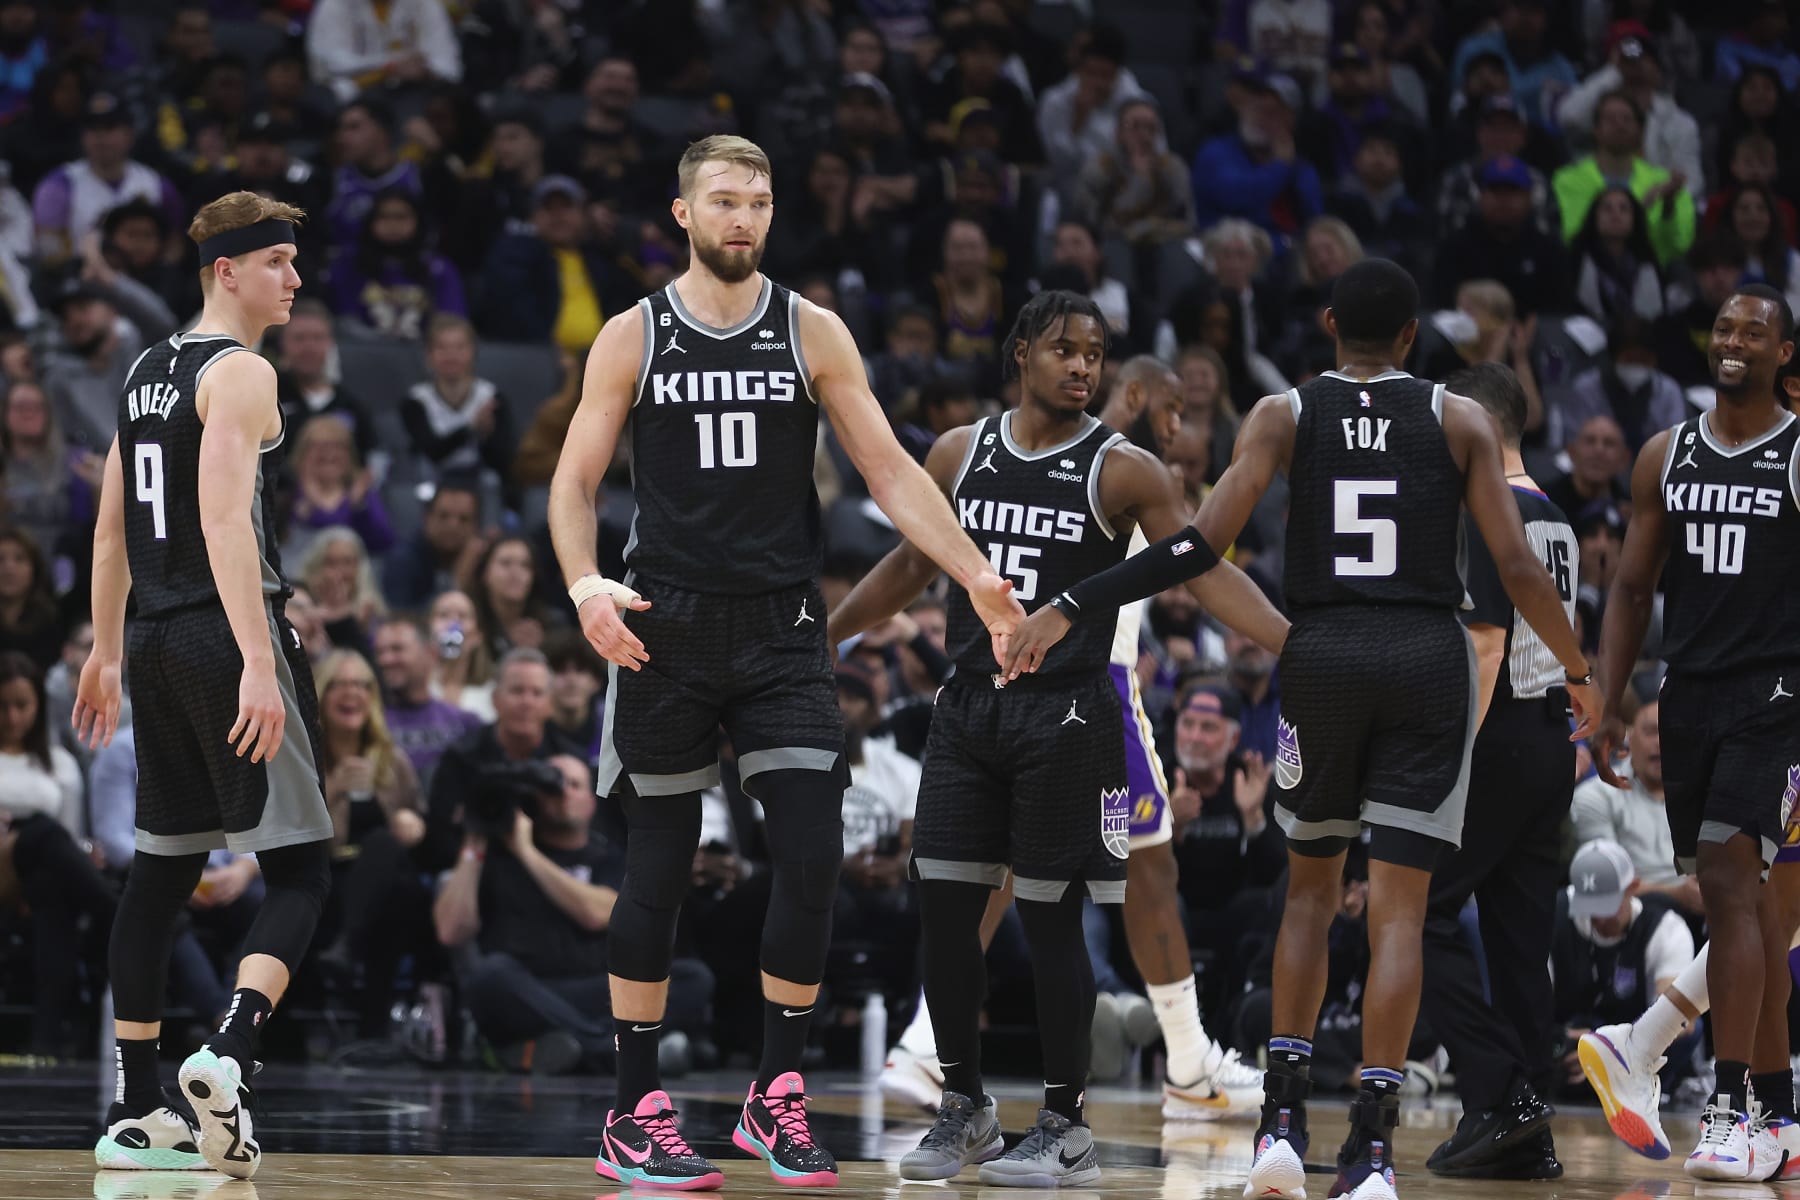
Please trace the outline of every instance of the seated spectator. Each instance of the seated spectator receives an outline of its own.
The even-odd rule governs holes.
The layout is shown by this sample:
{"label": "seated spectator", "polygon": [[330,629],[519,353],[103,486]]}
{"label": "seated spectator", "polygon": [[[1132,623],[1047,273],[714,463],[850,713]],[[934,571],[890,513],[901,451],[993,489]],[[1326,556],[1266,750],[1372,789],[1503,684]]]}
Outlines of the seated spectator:
{"label": "seated spectator", "polygon": [[[1525,159],[1529,126],[1510,93],[1488,97],[1481,105],[1474,127],[1476,154],[1454,165],[1443,176],[1437,192],[1438,233],[1443,237],[1461,231],[1477,213],[1483,188],[1480,176],[1485,163],[1498,159]],[[1543,170],[1527,161],[1531,224],[1547,235],[1560,236],[1562,228],[1550,182]]]}
{"label": "seated spectator", "polygon": [[1000,141],[1010,162],[1029,165],[1044,162],[1044,152],[1029,99],[1016,83],[1001,72],[1014,40],[1006,25],[977,20],[955,28],[945,40],[953,61],[949,70],[926,86],[923,98],[924,137],[933,149],[947,152],[955,147],[952,127],[955,111],[968,101],[984,101],[999,123]]}
{"label": "seated spectator", "polygon": [[1196,683],[1184,688],[1177,702],[1174,733],[1175,767],[1169,789],[1174,843],[1190,944],[1209,950],[1214,955],[1205,975],[1209,1002],[1201,1007],[1220,1012],[1226,999],[1240,990],[1245,966],[1239,955],[1246,905],[1267,902],[1267,892],[1286,868],[1284,836],[1273,819],[1274,795],[1268,786],[1273,763],[1252,751],[1240,750],[1240,698],[1230,686]]}
{"label": "seated spectator", "polygon": [[772,227],[764,261],[773,277],[792,280],[814,273],[835,279],[843,272],[858,269],[865,261],[865,250],[875,237],[852,204],[853,168],[846,155],[832,146],[815,150],[803,176],[803,189],[795,204],[797,220]]}
{"label": "seated spectator", "polygon": [[607,665],[579,629],[557,628],[545,638],[544,649],[551,675],[549,733],[566,751],[592,766],[600,755],[606,685]]}
{"label": "seated spectator", "polygon": [[1394,259],[1416,274],[1423,274],[1427,244],[1427,214],[1407,192],[1400,143],[1391,126],[1375,126],[1366,130],[1352,163],[1352,168],[1326,200],[1326,211],[1347,223],[1368,253]]}
{"label": "seated spectator", "polygon": [[[1363,0],[1355,5],[1350,27],[1351,38],[1369,59],[1373,78],[1373,92],[1394,102],[1411,123],[1420,127],[1429,127],[1432,115],[1429,93],[1418,69],[1403,59],[1407,50],[1417,47],[1423,42],[1430,19],[1430,10],[1423,8],[1397,10],[1391,18],[1387,5],[1380,0]],[[1398,32],[1391,27],[1396,19],[1404,23]]]}
{"label": "seated spectator", "polygon": [[1749,252],[1744,282],[1764,283],[1784,293],[1791,308],[1800,307],[1800,250],[1796,250],[1788,232],[1781,223],[1777,195],[1767,184],[1755,184],[1738,188],[1721,222]]}
{"label": "seated spectator", "polygon": [[456,255],[456,264],[465,274],[478,270],[495,238],[504,232],[530,228],[532,191],[546,174],[546,131],[542,111],[528,104],[514,104],[499,109],[494,116],[491,139],[492,171],[486,178],[470,178],[462,183],[451,228],[444,240],[446,252]]}
{"label": "seated spectator", "polygon": [[1306,222],[1323,211],[1323,192],[1316,168],[1296,153],[1294,134],[1296,118],[1303,105],[1298,85],[1285,75],[1257,75],[1246,81],[1251,91],[1240,116],[1239,129],[1206,142],[1197,153],[1191,175],[1197,225],[1204,230],[1226,217],[1242,217],[1266,231],[1280,253]]}
{"label": "seated spectator", "polygon": [[[1557,922],[1551,957],[1555,1016],[1561,1034],[1563,1083],[1579,1097],[1588,1094],[1575,1050],[1581,1035],[1603,1026],[1634,1021],[1696,957],[1693,933],[1666,896],[1636,890],[1637,877],[1630,857],[1617,842],[1601,840],[1583,843],[1570,864],[1571,885],[1559,896]],[[1697,1024],[1669,1047],[1662,1083],[1670,1088],[1687,1074],[1692,1054],[1704,1034]]]}
{"label": "seated spectator", "polygon": [[56,662],[64,637],[64,621],[55,596],[50,570],[43,553],[29,534],[17,527],[0,525],[0,651],[20,651],[43,672]]}
{"label": "seated spectator", "polygon": [[1789,12],[1782,0],[1758,0],[1743,9],[1747,20],[1729,36],[1719,40],[1715,47],[1715,77],[1722,81],[1733,82],[1754,66],[1766,67],[1779,78],[1782,89],[1790,94],[1800,92],[1800,56],[1789,42]]}
{"label": "seated spectator", "polygon": [[1276,728],[1280,704],[1278,657],[1245,636],[1227,628],[1224,633],[1223,647],[1226,660],[1226,681],[1235,691],[1239,701],[1240,735],[1237,748],[1245,755],[1255,754],[1265,762],[1273,762],[1276,748]]}
{"label": "seated spectator", "polygon": [[473,603],[464,592],[452,590],[439,594],[430,605],[428,620],[435,660],[430,694],[487,721],[495,718],[493,695],[493,657],[483,637]]}
{"label": "seated spectator", "polygon": [[1471,279],[1493,279],[1505,285],[1520,313],[1529,316],[1566,305],[1569,288],[1568,252],[1558,239],[1542,233],[1530,223],[1530,172],[1522,161],[1505,157],[1485,163],[1480,176],[1482,190],[1477,215],[1457,234],[1451,236],[1439,249],[1436,288],[1441,303],[1451,304],[1460,285]]}
{"label": "seated spectator", "polygon": [[1656,323],[1657,365],[1685,388],[1712,388],[1713,380],[1708,354],[1712,326],[1721,305],[1737,286],[1747,268],[1747,252],[1734,234],[1721,231],[1702,236],[1686,260],[1694,281],[1695,296],[1684,308],[1668,313]]}
{"label": "seated spectator", "polygon": [[82,155],[82,125],[91,88],[87,74],[79,64],[54,58],[35,77],[30,104],[8,124],[6,142],[8,163],[13,184],[28,197],[53,170]]}
{"label": "seated spectator", "polygon": [[[312,113],[313,133],[312,137],[273,107],[253,115],[239,132],[234,171],[210,177],[207,187],[197,188],[191,196],[198,206],[234,190],[251,190],[294,205],[311,214],[324,212],[331,182],[325,173],[290,149],[289,142],[312,144],[325,140],[332,127],[332,118],[321,113]],[[303,223],[296,231],[297,261],[305,271],[307,283],[325,261],[329,230],[322,221]]]}
{"label": "seated spectator", "polygon": [[968,386],[957,378],[940,378],[931,380],[917,390],[913,416],[899,425],[897,434],[902,444],[914,458],[922,464],[931,445],[948,430],[972,423],[979,415],[979,400]]}
{"label": "seated spectator", "polygon": [[1605,327],[1627,316],[1653,322],[1664,312],[1664,281],[1649,237],[1646,213],[1627,187],[1610,183],[1598,196],[1571,248],[1574,260],[1576,302],[1586,314]]}
{"label": "seated spectator", "polygon": [[[855,206],[864,221],[899,217],[911,210],[919,197],[920,177],[907,150],[905,134],[908,124],[897,109],[891,88],[879,73],[847,66],[838,85],[831,143],[847,158],[855,175]],[[843,37],[841,59],[867,64],[867,52],[855,48],[870,47],[877,61],[885,52],[871,30],[850,28]]]}
{"label": "seated spectator", "polygon": [[1552,181],[1561,215],[1564,241],[1572,241],[1584,225],[1590,207],[1611,180],[1623,180],[1646,209],[1650,238],[1659,262],[1666,265],[1686,252],[1694,241],[1696,219],[1694,197],[1666,168],[1652,164],[1643,156],[1644,114],[1636,100],[1617,90],[1601,98],[1596,109],[1593,154],[1557,170]]}
{"label": "seated spectator", "polygon": [[[104,286],[117,287],[119,275],[147,290],[172,315],[182,321],[201,310],[202,299],[197,275],[183,262],[170,262],[166,249],[170,235],[166,213],[157,205],[140,198],[109,209],[81,248],[85,267],[92,277]],[[164,330],[151,328],[145,333],[158,337]]]}
{"label": "seated spectator", "polygon": [[1547,435],[1551,445],[1562,444],[1594,416],[1611,416],[1622,429],[1629,453],[1634,456],[1650,437],[1685,420],[1690,411],[1682,391],[1674,379],[1657,369],[1652,328],[1647,322],[1628,316],[1615,323],[1610,332],[1607,353],[1592,367],[1576,375],[1566,387],[1552,397]]}
{"label": "seated spectator", "polygon": [[1705,194],[1705,177],[1701,156],[1701,135],[1698,123],[1664,87],[1665,75],[1653,42],[1634,33],[1610,40],[1606,64],[1563,97],[1557,109],[1557,119],[1564,131],[1586,137],[1594,124],[1597,105],[1602,97],[1618,91],[1630,96],[1646,118],[1643,141],[1643,156],[1649,162],[1670,172],[1695,198]]}
{"label": "seated spectator", "polygon": [[[464,994],[478,1029],[502,1065],[516,1071],[551,1075],[611,1065],[613,1045],[606,935],[624,873],[624,854],[604,841],[592,828],[596,801],[590,769],[577,758],[557,754],[548,763],[562,777],[561,789],[540,791],[529,808],[521,804],[500,827],[475,822],[460,836],[461,852],[435,903],[434,914],[440,942],[453,949],[474,945],[475,952],[461,975]],[[695,959],[675,958],[670,976],[665,1038],[706,1025],[714,986],[711,972]],[[458,789],[473,802],[473,776],[458,780]]]}
{"label": "seated spectator", "polygon": [[[1147,98],[1126,64],[1126,38],[1116,26],[1100,24],[1076,35],[1069,76],[1045,91],[1037,102],[1037,125],[1050,172],[1066,205],[1074,203],[1077,182],[1099,159],[1116,150],[1115,134],[1122,126],[1127,105]],[[1089,213],[1083,218],[1097,222],[1097,215]]]}
{"label": "seated spectator", "polygon": [[291,458],[295,483],[282,552],[289,561],[299,561],[320,530],[346,526],[358,536],[367,552],[380,555],[394,543],[394,531],[370,470],[358,463],[351,428],[333,414],[306,422],[294,443]]}
{"label": "seated spectator", "polygon": [[119,396],[131,367],[152,337],[122,318],[113,293],[94,284],[69,279],[50,305],[58,317],[57,337],[44,364],[43,382],[60,426],[70,442],[103,456],[111,445],[117,426]]}
{"label": "seated spectator", "polygon": [[1568,473],[1550,480],[1544,487],[1545,494],[1573,521],[1593,501],[1606,501],[1616,505],[1630,505],[1630,492],[1620,477],[1631,464],[1631,456],[1625,436],[1618,422],[1612,415],[1604,413],[1591,416],[1581,424],[1570,427],[1570,438],[1566,445],[1570,466]]}
{"label": "seated spectator", "polygon": [[98,92],[88,100],[81,124],[81,157],[50,172],[34,189],[32,204],[37,234],[37,251],[41,264],[54,264],[78,255],[84,237],[97,229],[107,209],[136,198],[161,207],[170,229],[185,228],[185,207],[175,186],[154,168],[130,158],[134,134],[128,109],[114,96]]}
{"label": "seated spectator", "polygon": [[15,0],[0,7],[0,124],[10,123],[28,106],[34,80],[49,61],[48,45],[38,28],[38,13],[35,6]]}
{"label": "seated spectator", "polygon": [[[293,131],[294,140],[317,146],[327,141],[333,126],[331,113],[319,102],[308,76],[308,58],[304,48],[289,43],[274,50],[262,60],[261,89],[264,111],[268,118],[262,125],[272,125]],[[241,155],[245,134],[240,133],[238,147]],[[258,123],[253,119],[249,124],[253,127]]]}
{"label": "seated spectator", "polygon": [[371,0],[318,0],[307,23],[306,50],[313,81],[330,89],[341,103],[349,100],[364,89],[380,86],[418,85],[433,80],[457,83],[462,75],[461,51],[447,11],[432,0],[394,0],[378,5]]}
{"label": "seated spectator", "polygon": [[1005,286],[990,267],[988,234],[977,221],[962,218],[952,220],[944,230],[940,271],[932,278],[943,356],[973,378],[990,386],[997,381],[1000,349],[1013,317]]}
{"label": "seated spectator", "polygon": [[1067,269],[1068,278],[1047,283],[1045,287],[1066,287],[1092,299],[1105,317],[1114,352],[1121,357],[1148,351],[1154,343],[1155,317],[1120,280],[1108,277],[1098,233],[1094,227],[1072,219],[1064,219],[1056,225],[1050,261],[1054,267]]}
{"label": "seated spectator", "polygon": [[1576,787],[1571,814],[1576,842],[1583,844],[1604,839],[1618,844],[1631,860],[1637,879],[1635,893],[1663,893],[1685,912],[1697,914],[1703,912],[1697,877],[1678,873],[1667,816],[1660,754],[1659,701],[1655,697],[1639,706],[1631,722],[1627,744],[1629,770],[1615,768],[1631,785],[1623,791],[1594,776]]}
{"label": "seated spectator", "polygon": [[475,481],[465,474],[452,474],[439,481],[423,510],[419,527],[388,553],[383,572],[383,594],[394,609],[417,612],[427,606],[436,595],[459,586],[471,575],[487,544],[480,535],[481,497]]}
{"label": "seated spectator", "polygon": [[335,254],[354,254],[378,195],[398,188],[416,196],[423,196],[423,180],[417,165],[401,158],[394,145],[395,117],[386,101],[367,94],[346,104],[338,113],[335,140],[339,165],[332,183],[332,193],[320,223]]}
{"label": "seated spectator", "polygon": [[1189,482],[1210,484],[1215,482],[1229,464],[1240,420],[1232,401],[1229,373],[1219,353],[1209,345],[1195,344],[1182,347],[1176,361],[1176,370],[1182,386],[1184,427],[1192,426],[1206,431],[1208,467],[1201,478]]}
{"label": "seated spectator", "polygon": [[299,574],[311,594],[328,637],[334,646],[366,653],[373,624],[388,611],[375,582],[369,556],[359,536],[351,529],[340,525],[318,531],[300,562]]}
{"label": "seated spectator", "polygon": [[427,379],[412,386],[400,404],[400,416],[409,436],[412,452],[432,478],[484,468],[503,478],[510,465],[516,442],[510,410],[505,398],[491,381],[476,376],[476,336],[468,320],[449,314],[439,314],[428,323],[425,342]]}
{"label": "seated spectator", "polygon": [[1330,5],[1282,3],[1277,0],[1240,0],[1222,7],[1221,32],[1225,40],[1257,60],[1270,63],[1274,68],[1289,73],[1308,88],[1322,85],[1332,33],[1333,14]]}
{"label": "seated spectator", "polygon": [[1155,102],[1146,97],[1127,100],[1119,108],[1115,133],[1101,152],[1086,160],[1080,172],[1071,211],[1081,220],[1098,228],[1104,236],[1118,238],[1138,246],[1154,246],[1191,237],[1195,231],[1195,213],[1191,182],[1183,162],[1169,151],[1160,114]]}
{"label": "seated spectator", "polygon": [[[547,725],[550,713],[549,668],[542,652],[521,647],[509,653],[495,669],[492,696],[493,719],[449,746],[440,759],[429,794],[426,840],[418,850],[420,864],[427,870],[443,870],[452,865],[466,825],[470,788],[485,765],[547,760],[559,750],[548,736]],[[434,607],[433,627],[438,625]]]}
{"label": "seated spectator", "polygon": [[485,643],[496,656],[503,658],[515,646],[541,647],[547,625],[561,624],[560,614],[553,615],[542,601],[539,586],[539,569],[530,541],[520,536],[505,536],[489,542],[469,579],[468,590]]}
{"label": "seated spectator", "polygon": [[1456,288],[1454,308],[1433,313],[1429,319],[1434,332],[1449,345],[1441,354],[1420,355],[1421,369],[1437,377],[1471,363],[1496,362],[1507,364],[1516,374],[1527,398],[1526,432],[1534,434],[1545,426],[1546,410],[1537,386],[1531,351],[1537,324],[1536,314],[1520,320],[1512,295],[1504,284],[1492,279],[1472,279]]}
{"label": "seated spectator", "polygon": [[566,176],[551,174],[534,187],[530,231],[505,232],[494,244],[483,270],[484,300],[479,310],[484,334],[500,340],[535,342],[550,341],[574,354],[588,350],[608,313],[628,306],[636,294],[625,295],[626,282],[612,279],[592,234],[584,188]]}
{"label": "seated spectator", "polygon": [[587,355],[563,352],[559,356],[561,382],[556,393],[547,398],[537,410],[521,438],[509,478],[520,489],[547,488],[553,477],[568,430],[581,398]]}
{"label": "seated spectator", "polygon": [[1376,90],[1374,66],[1369,56],[1353,42],[1341,41],[1331,48],[1325,94],[1317,109],[1301,122],[1298,139],[1302,152],[1318,170],[1322,179],[1337,179],[1349,174],[1364,136],[1372,129],[1383,129],[1391,139],[1404,137],[1404,117]]}
{"label": "seated spectator", "polygon": [[430,633],[421,621],[408,617],[394,617],[383,622],[375,636],[376,661],[386,699],[385,724],[395,747],[405,755],[422,788],[428,788],[445,747],[482,724],[481,717],[433,696],[434,655],[429,641]]}
{"label": "seated spectator", "polygon": [[43,388],[33,380],[13,383],[4,396],[4,450],[3,472],[5,510],[11,522],[30,536],[38,546],[56,549],[68,536],[91,525],[94,520],[104,459],[90,450],[69,447],[63,437]]}
{"label": "seated spectator", "polygon": [[350,319],[383,336],[408,341],[419,341],[429,321],[438,313],[466,317],[468,311],[459,274],[451,262],[432,248],[423,223],[418,196],[402,188],[390,188],[375,196],[356,243],[339,250],[332,258],[327,274],[327,294],[334,314]]}
{"label": "seated spectator", "polygon": [[[1214,351],[1225,365],[1227,375],[1221,382],[1230,389],[1230,402],[1234,409],[1247,412],[1262,396],[1284,392],[1291,386],[1278,368],[1261,353],[1249,348],[1251,312],[1245,295],[1203,285],[1183,294],[1172,311],[1169,324],[1175,340],[1182,345],[1200,344]],[[1260,337],[1264,343],[1273,343],[1279,327],[1264,327]]]}
{"label": "seated spectator", "polygon": [[932,381],[953,374],[957,368],[940,355],[936,317],[931,309],[922,305],[895,305],[888,314],[884,348],[867,359],[866,366],[872,391],[884,408],[892,412],[908,395]]}
{"label": "seated spectator", "polygon": [[1459,86],[1476,55],[1491,54],[1499,56],[1510,79],[1512,93],[1529,121],[1553,129],[1557,101],[1578,82],[1573,66],[1549,43],[1545,0],[1501,0],[1497,28],[1468,36],[1458,45],[1451,69],[1451,86]]}
{"label": "seated spectator", "polygon": [[1329,215],[1316,218],[1308,224],[1300,243],[1297,273],[1287,307],[1290,316],[1285,328],[1276,332],[1276,353],[1283,363],[1296,364],[1311,356],[1308,351],[1333,348],[1332,337],[1324,325],[1324,312],[1329,306],[1332,285],[1346,268],[1365,257],[1365,249],[1354,230],[1341,218]]}
{"label": "seated spectator", "polygon": [[356,458],[370,464],[377,449],[376,430],[369,408],[357,394],[332,377],[336,347],[331,313],[321,300],[303,297],[295,300],[287,324],[281,328],[277,397],[283,411],[285,440],[296,444],[309,420],[324,414],[334,415],[352,431]]}
{"label": "seated spectator", "polygon": [[1576,511],[1570,520],[1578,541],[1579,559],[1577,577],[1576,607],[1585,646],[1591,651],[1595,650],[1609,592],[1616,576],[1622,555],[1627,518],[1614,500],[1592,500]]}
{"label": "seated spectator", "polygon": [[1779,191],[1789,195],[1800,194],[1800,156],[1789,151],[1784,158],[1777,159],[1782,147],[1792,147],[1795,129],[1800,127],[1800,96],[1784,93],[1778,74],[1765,66],[1749,66],[1735,83],[1729,107],[1713,141],[1717,154],[1715,180],[1721,183],[1733,179],[1745,181],[1736,164],[1737,153],[1747,138],[1758,136],[1767,140],[1769,177],[1756,180],[1776,184]]}
{"label": "seated spectator", "polygon": [[1732,148],[1728,166],[1722,180],[1723,186],[1707,198],[1702,223],[1702,231],[1716,230],[1731,212],[1732,202],[1741,188],[1764,184],[1777,190],[1775,200],[1779,227],[1790,243],[1800,239],[1800,221],[1793,203],[1784,196],[1775,142],[1758,130],[1744,133],[1736,146]]}
{"label": "seated spectator", "polygon": [[84,945],[77,919],[85,915],[92,922],[89,934],[103,944],[117,905],[117,890],[105,880],[76,840],[83,832],[83,780],[75,758],[49,738],[42,669],[20,652],[0,652],[0,861],[18,881],[18,894],[6,902],[10,909],[21,899],[28,912],[34,955],[32,976],[35,988],[31,1040],[32,1053],[61,1056],[71,1049],[64,1030],[76,997],[78,969]]}
{"label": "seated spectator", "polygon": [[[1272,266],[1273,244],[1268,234],[1251,222],[1238,218],[1229,218],[1205,230],[1201,237],[1204,265],[1219,293],[1238,299],[1245,351],[1251,353],[1263,348],[1264,332],[1279,324],[1282,296],[1277,273]],[[1211,292],[1204,280],[1195,291],[1203,295]],[[1183,335],[1181,344],[1189,344],[1198,339]]]}
{"label": "seated spectator", "polygon": [[394,972],[401,956],[429,944],[429,897],[410,853],[425,837],[419,779],[387,730],[374,672],[362,655],[339,650],[326,658],[316,672],[320,732],[318,765],[333,826],[332,850],[334,883],[326,914],[323,960],[339,974],[348,974],[353,964],[362,964],[364,985],[359,1007],[361,1037],[383,1036],[395,990]]}

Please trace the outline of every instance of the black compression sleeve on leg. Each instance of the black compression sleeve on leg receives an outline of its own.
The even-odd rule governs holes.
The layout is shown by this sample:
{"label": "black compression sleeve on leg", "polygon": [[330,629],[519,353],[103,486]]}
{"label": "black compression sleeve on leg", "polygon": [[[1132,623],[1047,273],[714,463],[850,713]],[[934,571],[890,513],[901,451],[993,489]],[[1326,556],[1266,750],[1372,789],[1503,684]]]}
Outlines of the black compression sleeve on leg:
{"label": "black compression sleeve on leg", "polygon": [[1107,612],[1134,601],[1151,596],[1206,573],[1219,563],[1219,558],[1194,526],[1190,525],[1105,570],[1074,585],[1062,594],[1074,605],[1074,612],[1065,604],[1062,611],[1073,620],[1086,612]]}
{"label": "black compression sleeve on leg", "polygon": [[257,851],[257,858],[266,887],[266,896],[244,940],[243,955],[261,954],[274,957],[288,968],[290,975],[297,970],[312,940],[331,885],[329,840],[320,840]]}
{"label": "black compression sleeve on leg", "polygon": [[946,1090],[969,1096],[979,1106],[984,1095],[980,1059],[979,1017],[987,992],[986,958],[980,943],[980,923],[993,889],[983,884],[927,878],[918,883],[921,917],[924,988]]}
{"label": "black compression sleeve on leg", "polygon": [[816,985],[822,980],[831,934],[831,922],[843,856],[842,805],[845,779],[838,771],[789,769],[767,772],[758,790],[769,798],[763,808],[772,862],[772,888],[761,947],[761,968],[775,978],[802,985]]}
{"label": "black compression sleeve on leg", "polygon": [[169,960],[181,917],[200,879],[208,857],[205,852],[174,857],[136,852],[110,937],[108,959],[117,1020],[155,1024],[161,1020],[166,992]]}
{"label": "black compression sleeve on leg", "polygon": [[1091,1029],[1096,999],[1096,985],[1083,934],[1082,912],[1085,890],[1080,883],[1070,883],[1059,902],[1016,901],[1031,957],[1044,1064],[1045,1106],[1075,1121],[1083,1120],[1082,1103],[1089,1068]]}
{"label": "black compression sleeve on leg", "polygon": [[625,876],[611,918],[608,933],[609,971],[622,979],[658,984],[669,977],[674,951],[674,942],[681,906],[691,888],[694,857],[701,831],[701,804],[699,792],[643,798],[629,792],[622,801],[628,827]]}

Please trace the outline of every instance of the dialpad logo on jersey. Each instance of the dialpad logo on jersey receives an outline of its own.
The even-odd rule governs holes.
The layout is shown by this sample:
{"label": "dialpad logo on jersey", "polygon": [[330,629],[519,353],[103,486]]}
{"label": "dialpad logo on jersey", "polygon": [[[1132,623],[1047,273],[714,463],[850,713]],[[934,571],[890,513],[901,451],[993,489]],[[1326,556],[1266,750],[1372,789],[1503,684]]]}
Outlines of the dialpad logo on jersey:
{"label": "dialpad logo on jersey", "polygon": [[1800,800],[1800,762],[1790,766],[1787,771],[1786,785],[1781,805],[1781,824],[1785,828],[1789,825],[1797,800]]}
{"label": "dialpad logo on jersey", "polygon": [[1100,795],[1101,803],[1101,835],[1104,848],[1114,857],[1123,860],[1129,856],[1129,838],[1130,808],[1127,788],[1103,789]]}
{"label": "dialpad logo on jersey", "polygon": [[1753,462],[1752,466],[1756,469],[1766,469],[1781,470],[1785,469],[1785,464],[1780,461],[1780,453],[1777,449],[1765,450],[1762,459]]}
{"label": "dialpad logo on jersey", "polygon": [[1296,727],[1283,717],[1278,717],[1275,771],[1278,786],[1287,791],[1297,787],[1302,778],[1303,770],[1299,739]]}
{"label": "dialpad logo on jersey", "polygon": [[658,373],[652,376],[654,404],[793,402],[796,394],[796,371],[744,370],[740,371],[701,371]]}

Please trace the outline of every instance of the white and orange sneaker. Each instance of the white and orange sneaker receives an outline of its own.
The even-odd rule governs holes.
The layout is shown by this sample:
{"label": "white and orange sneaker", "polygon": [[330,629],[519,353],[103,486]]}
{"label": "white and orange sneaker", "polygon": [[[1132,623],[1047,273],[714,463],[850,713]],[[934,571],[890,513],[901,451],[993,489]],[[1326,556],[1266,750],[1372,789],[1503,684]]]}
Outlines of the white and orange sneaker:
{"label": "white and orange sneaker", "polygon": [[1658,1161],[1669,1157],[1672,1147],[1659,1119],[1660,1083],[1658,1075],[1664,1060],[1647,1061],[1634,1049],[1631,1024],[1604,1026],[1580,1037],[1577,1056],[1587,1079],[1602,1104],[1609,1127],[1622,1142],[1641,1155]]}
{"label": "white and orange sneaker", "polygon": [[1162,1114],[1165,1121],[1212,1121],[1253,1118],[1259,1115],[1263,1097],[1263,1073],[1242,1060],[1235,1050],[1223,1050],[1215,1045],[1207,1057],[1206,1070],[1196,1082],[1186,1086],[1165,1078]]}

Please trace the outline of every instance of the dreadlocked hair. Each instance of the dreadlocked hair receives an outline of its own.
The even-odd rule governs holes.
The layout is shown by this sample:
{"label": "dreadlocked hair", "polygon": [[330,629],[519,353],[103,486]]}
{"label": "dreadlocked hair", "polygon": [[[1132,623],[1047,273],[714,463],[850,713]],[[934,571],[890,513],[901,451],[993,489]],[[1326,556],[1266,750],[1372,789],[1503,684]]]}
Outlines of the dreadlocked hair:
{"label": "dreadlocked hair", "polygon": [[1021,308],[1004,344],[1003,370],[1008,377],[1017,376],[1018,368],[1016,355],[1022,342],[1027,353],[1033,341],[1072,316],[1084,316],[1092,318],[1104,333],[1108,332],[1107,322],[1098,305],[1086,295],[1064,289],[1052,289],[1038,292]]}

